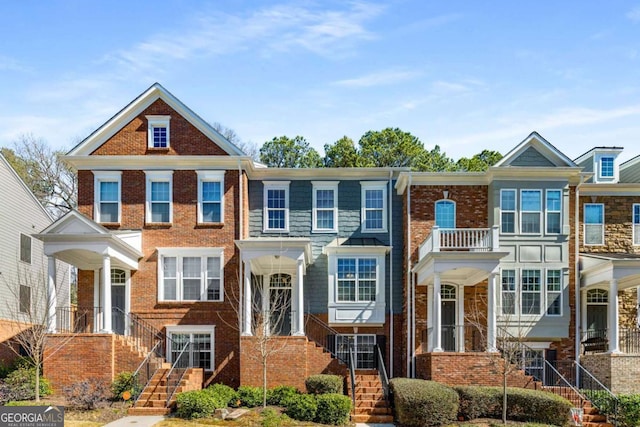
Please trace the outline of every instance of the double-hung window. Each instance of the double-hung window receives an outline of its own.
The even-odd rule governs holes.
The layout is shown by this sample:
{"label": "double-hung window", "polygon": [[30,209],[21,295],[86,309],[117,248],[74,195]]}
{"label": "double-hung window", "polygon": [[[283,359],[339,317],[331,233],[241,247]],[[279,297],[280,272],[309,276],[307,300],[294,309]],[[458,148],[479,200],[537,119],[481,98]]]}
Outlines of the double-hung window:
{"label": "double-hung window", "polygon": [[640,245],[640,204],[633,204],[632,220],[633,222],[633,245]]}
{"label": "double-hung window", "polygon": [[541,214],[542,210],[541,197],[541,190],[521,190],[520,200],[521,216],[521,234],[539,234],[541,231]]}
{"label": "double-hung window", "polygon": [[336,342],[336,352],[339,360],[348,361],[349,357],[350,351],[354,351],[355,357],[356,369],[375,369],[375,354],[376,336],[367,334],[351,335],[342,334],[335,336]]}
{"label": "double-hung window", "polygon": [[118,171],[114,172],[108,172],[94,171],[94,204],[95,220],[100,223],[119,223],[121,215],[121,177],[122,173]]}
{"label": "double-hung window", "polygon": [[170,116],[152,115],[146,116],[148,124],[148,148],[165,149],[170,147]]}
{"label": "double-hung window", "polygon": [[159,284],[158,296],[161,301],[222,301],[224,296],[223,285],[223,252],[221,248],[158,248],[159,266],[158,270]]}
{"label": "double-hung window", "polygon": [[532,269],[523,269],[521,272],[521,284],[520,307],[520,313],[523,315],[535,315],[540,314],[541,302],[541,271]]}
{"label": "double-hung window", "polygon": [[516,204],[516,189],[502,189],[500,193],[501,223],[501,232],[505,234],[511,234],[515,233]]}
{"label": "double-hung window", "polygon": [[376,300],[377,286],[377,258],[338,258],[337,263],[337,302],[371,302]]}
{"label": "double-hung window", "polygon": [[31,254],[32,244],[32,240],[31,236],[21,233],[20,234],[20,261],[30,264],[32,259]]}
{"label": "double-hung window", "polygon": [[224,171],[198,171],[198,223],[224,223]]}
{"label": "double-hung window", "polygon": [[31,288],[32,287],[20,284],[19,287],[19,312],[29,314],[31,313]]}
{"label": "double-hung window", "polygon": [[208,371],[213,370],[215,366],[214,361],[214,327],[206,325],[181,325],[179,326],[166,326],[167,334],[170,338],[167,342],[167,353],[169,362],[175,363],[178,357],[184,358],[184,363],[190,367],[198,367]]}
{"label": "double-hung window", "polygon": [[614,157],[608,156],[604,156],[600,158],[600,178],[614,178]]}
{"label": "double-hung window", "polygon": [[448,229],[454,229],[456,226],[456,205],[454,201],[448,200],[440,200],[435,203],[435,222],[438,227]]}
{"label": "double-hung window", "polygon": [[367,232],[385,232],[387,229],[387,187],[385,182],[361,182],[362,194],[361,193],[362,203],[362,210],[361,215],[362,231]]}
{"label": "double-hung window", "polygon": [[263,211],[264,221],[263,227],[265,232],[288,232],[289,228],[289,190],[290,182],[264,182],[264,207]]}
{"label": "double-hung window", "polygon": [[312,183],[313,187],[313,223],[312,230],[315,232],[337,232],[338,228],[338,182],[317,181]]}
{"label": "double-hung window", "polygon": [[172,223],[172,171],[146,171],[146,191],[147,195],[146,210],[146,223]]}
{"label": "double-hung window", "polygon": [[561,190],[546,190],[546,234],[561,234],[562,225],[562,208],[561,210],[562,202],[562,194]]}
{"label": "double-hung window", "polygon": [[501,281],[502,288],[501,293],[501,307],[502,307],[501,311],[503,315],[514,315],[516,307],[516,274],[515,270],[502,270]]}
{"label": "double-hung window", "polygon": [[584,245],[600,245],[604,244],[604,205],[602,204],[588,203],[584,205]]}
{"label": "double-hung window", "polygon": [[552,316],[560,316],[562,313],[562,270],[547,270],[546,275],[546,303],[547,305],[546,314]]}

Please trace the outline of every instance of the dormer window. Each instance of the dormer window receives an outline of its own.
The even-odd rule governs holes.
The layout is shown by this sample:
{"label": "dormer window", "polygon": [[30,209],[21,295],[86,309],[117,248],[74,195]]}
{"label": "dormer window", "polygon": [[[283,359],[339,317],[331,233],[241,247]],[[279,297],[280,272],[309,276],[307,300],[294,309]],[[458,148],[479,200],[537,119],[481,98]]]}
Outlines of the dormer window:
{"label": "dormer window", "polygon": [[146,116],[148,123],[148,147],[156,149],[166,149],[170,147],[170,129],[169,124],[171,116],[153,116]]}
{"label": "dormer window", "polygon": [[607,156],[605,157],[601,157],[600,162],[600,178],[614,178],[614,158],[611,156]]}

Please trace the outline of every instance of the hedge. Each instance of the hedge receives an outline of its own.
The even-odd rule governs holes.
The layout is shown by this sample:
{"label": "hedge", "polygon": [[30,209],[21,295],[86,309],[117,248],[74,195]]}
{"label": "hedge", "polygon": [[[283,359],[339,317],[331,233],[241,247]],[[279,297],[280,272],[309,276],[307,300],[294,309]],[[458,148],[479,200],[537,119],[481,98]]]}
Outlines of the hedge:
{"label": "hedge", "polygon": [[339,425],[345,424],[349,421],[349,417],[351,410],[351,398],[342,394],[329,393],[325,394],[317,395],[317,409],[315,421],[322,424]]}
{"label": "hedge", "polygon": [[198,418],[203,418],[211,416],[216,411],[216,400],[213,395],[213,394],[204,390],[199,390],[195,391],[189,391],[178,394],[176,399],[177,409],[176,413],[178,417],[187,419]]}
{"label": "hedge", "polygon": [[298,394],[294,395],[291,395],[284,399],[282,403],[285,407],[285,414],[291,418],[300,421],[314,421],[316,417],[318,406],[317,400],[314,395],[304,394]]}
{"label": "hedge", "polygon": [[455,390],[447,386],[431,381],[403,378],[397,378],[390,381],[396,416],[396,421],[403,426],[414,427],[423,427],[444,425],[456,421],[459,407],[459,397]]}
{"label": "hedge", "polygon": [[[507,419],[517,421],[533,422],[545,424],[562,425],[567,423],[572,405],[569,401],[552,393],[519,388],[507,388]],[[473,419],[483,417],[502,419],[503,388],[499,387],[459,386],[455,387],[460,399],[460,415],[466,419]]]}
{"label": "hedge", "polygon": [[343,384],[344,380],[342,376],[325,374],[319,374],[308,377],[305,381],[305,384],[308,394],[326,394],[328,393],[343,394]]}

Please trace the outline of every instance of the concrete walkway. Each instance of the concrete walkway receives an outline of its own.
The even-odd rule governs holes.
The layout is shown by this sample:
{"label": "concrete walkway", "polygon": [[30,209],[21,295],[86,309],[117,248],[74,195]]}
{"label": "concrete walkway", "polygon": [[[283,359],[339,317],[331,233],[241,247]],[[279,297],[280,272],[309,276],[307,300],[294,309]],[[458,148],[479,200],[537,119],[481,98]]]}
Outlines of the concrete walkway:
{"label": "concrete walkway", "polygon": [[103,427],[151,427],[165,418],[164,416],[156,416],[147,415],[143,416],[127,416],[107,424]]}

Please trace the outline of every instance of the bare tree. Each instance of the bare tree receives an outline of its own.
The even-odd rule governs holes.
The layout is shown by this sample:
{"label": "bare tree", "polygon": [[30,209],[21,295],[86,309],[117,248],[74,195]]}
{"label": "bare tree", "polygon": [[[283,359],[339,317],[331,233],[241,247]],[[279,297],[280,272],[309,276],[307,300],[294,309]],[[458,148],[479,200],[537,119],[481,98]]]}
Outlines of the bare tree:
{"label": "bare tree", "polygon": [[32,134],[21,134],[14,143],[15,151],[4,148],[3,153],[10,163],[43,206],[56,218],[61,216],[77,206],[77,178],[75,173],[62,159],[65,151],[52,149],[44,139],[36,137]]}
{"label": "bare tree", "polygon": [[236,132],[232,129],[225,126],[218,122],[214,122],[212,126],[215,130],[223,136],[230,142],[236,146],[241,150],[248,156],[255,160],[258,160],[259,154],[259,150],[258,146],[254,143],[250,141],[243,141]]}

